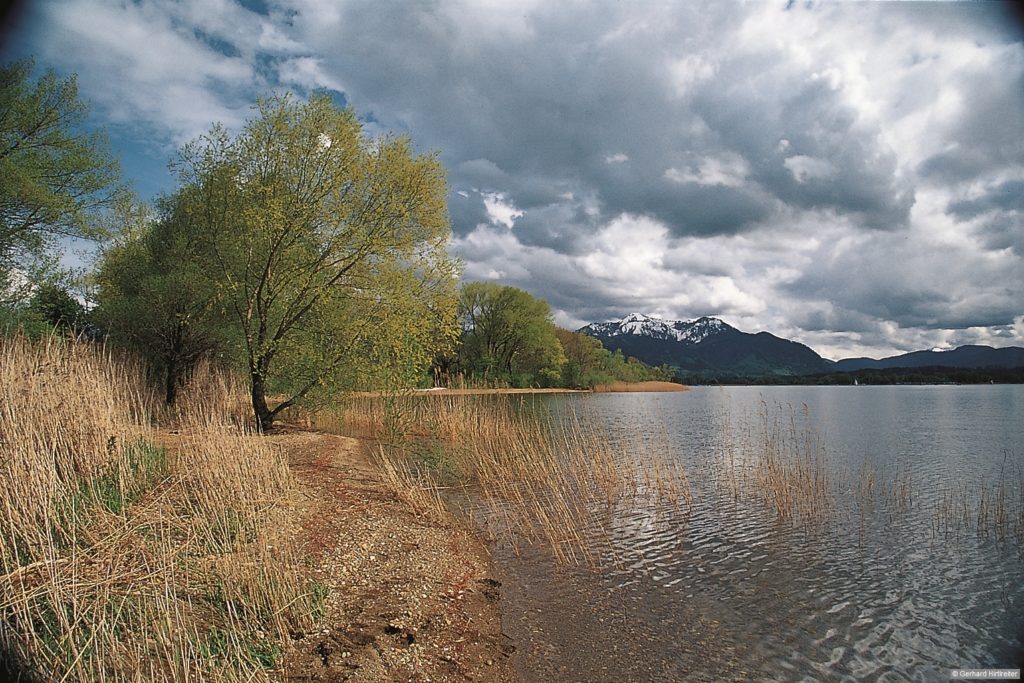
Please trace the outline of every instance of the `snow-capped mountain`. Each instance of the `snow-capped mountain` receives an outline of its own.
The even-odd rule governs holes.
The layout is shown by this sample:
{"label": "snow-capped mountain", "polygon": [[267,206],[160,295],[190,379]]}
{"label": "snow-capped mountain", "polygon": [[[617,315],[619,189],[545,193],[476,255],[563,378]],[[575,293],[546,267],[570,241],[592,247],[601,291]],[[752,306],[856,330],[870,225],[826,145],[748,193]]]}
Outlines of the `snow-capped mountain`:
{"label": "snow-capped mountain", "polygon": [[722,331],[734,329],[719,319],[711,317],[703,317],[690,321],[676,321],[663,319],[638,313],[632,313],[619,320],[601,323],[593,323],[580,329],[579,332],[601,338],[622,335],[639,335],[655,339],[672,340],[687,344],[696,344]]}
{"label": "snow-capped mountain", "polygon": [[985,346],[965,346],[949,351],[920,351],[884,359],[854,358],[832,361],[824,359],[807,346],[763,332],[751,334],[740,331],[714,317],[703,317],[690,321],[667,320],[634,312],[619,320],[586,325],[577,332],[598,338],[607,349],[622,352],[652,366],[669,365],[682,375],[707,379],[719,377],[760,377],[774,375],[806,375],[833,372],[849,372],[863,369],[910,368],[941,366],[959,368],[1018,367],[1024,364],[1024,348],[1014,347],[995,349]]}
{"label": "snow-capped mountain", "polygon": [[831,364],[809,348],[799,343],[779,338],[766,332],[751,334],[739,331],[717,318],[703,317],[690,321],[676,321],[635,313],[614,321],[590,324],[577,331],[601,340],[604,346],[612,351],[621,350],[624,355],[634,357],[650,365],[669,365],[681,372],[714,375],[754,376],[775,374],[792,375],[826,372]]}

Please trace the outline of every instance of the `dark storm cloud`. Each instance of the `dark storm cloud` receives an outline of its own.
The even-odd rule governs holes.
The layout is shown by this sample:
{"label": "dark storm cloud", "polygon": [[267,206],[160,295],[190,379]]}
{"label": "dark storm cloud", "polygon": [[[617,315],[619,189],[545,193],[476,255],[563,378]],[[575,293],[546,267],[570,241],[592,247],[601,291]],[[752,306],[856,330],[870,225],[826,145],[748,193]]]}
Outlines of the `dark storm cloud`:
{"label": "dark storm cloud", "polygon": [[[1024,221],[1019,213],[1001,216],[985,222],[979,231],[982,242],[988,249],[999,250],[1009,249],[1014,252],[1018,258],[1024,257]],[[1024,278],[1024,273],[1019,274]]]}
{"label": "dark storm cloud", "polygon": [[476,192],[472,193],[462,191],[449,193],[449,199],[448,203],[450,218],[454,233],[458,236],[464,236],[475,229],[477,225],[487,223],[489,218],[481,195]]}
{"label": "dark storm cloud", "polygon": [[694,108],[721,139],[752,165],[751,178],[776,198],[792,206],[810,209],[826,208],[856,216],[867,227],[881,229],[904,227],[915,196],[909,182],[896,179],[896,155],[880,143],[877,129],[859,123],[856,112],[842,101],[839,92],[826,76],[797,71],[762,76],[763,65],[770,60],[770,55],[758,55],[732,63],[719,77],[740,87],[720,89],[718,79],[695,98]]}
{"label": "dark storm cloud", "polygon": [[519,241],[526,246],[545,247],[565,255],[579,255],[586,252],[586,237],[593,234],[599,229],[599,224],[593,215],[589,214],[581,204],[568,202],[561,202],[529,209],[515,223],[515,233]]}
{"label": "dark storm cloud", "polygon": [[1024,211],[1024,180],[1013,180],[1004,182],[990,188],[980,197],[968,200],[961,200],[950,203],[948,211],[960,219],[970,219],[982,214],[994,211]]}
{"label": "dark storm cloud", "polygon": [[[888,229],[903,226],[914,195],[911,189],[895,180],[893,155],[879,145],[875,131],[856,126],[856,118],[824,81],[815,81],[808,67],[766,77],[778,54],[739,51],[718,64],[716,78],[697,78],[680,92],[675,80],[691,78],[685,63],[675,75],[671,65],[737,30],[744,16],[738,11],[701,12],[670,4],[657,15],[656,45],[628,37],[630,9],[614,2],[585,13],[566,12],[549,5],[524,12],[523,26],[495,32],[461,24],[441,5],[353,5],[330,33],[334,67],[344,70],[356,105],[394,113],[394,122],[409,126],[426,144],[441,146],[456,190],[485,186],[504,192],[530,225],[528,236],[538,243],[569,245],[565,236],[577,233],[554,225],[545,237],[538,226],[554,214],[553,206],[565,201],[547,190],[561,184],[594,194],[603,221],[627,212],[659,218],[677,236],[726,234],[745,231],[774,214],[778,202],[851,214],[867,227]],[[750,169],[750,180],[729,185],[670,181],[664,174],[727,152],[740,156]],[[786,155],[826,160],[835,169],[821,177],[809,173],[798,179],[785,164]],[[347,63],[372,59],[375,70],[345,69]],[[461,223],[461,212],[454,211],[456,233],[467,234],[475,225]],[[530,178],[545,178],[546,187],[531,186]],[[629,158],[623,163],[608,162],[616,153]],[[779,150],[780,140],[790,140],[791,151]]]}
{"label": "dark storm cloud", "polygon": [[1024,78],[1019,53],[999,55],[992,69],[1016,76],[1009,79],[979,79],[958,83],[964,94],[964,101],[969,103],[950,129],[934,131],[945,144],[935,146],[943,150],[925,159],[916,170],[923,178],[951,185],[985,176],[1002,169],[1020,169],[1024,161]]}
{"label": "dark storm cloud", "polygon": [[[901,326],[931,329],[948,329],[1010,325],[1021,313],[1019,297],[1020,259],[1012,260],[1001,270],[987,272],[961,254],[948,249],[932,254],[915,253],[912,247],[894,240],[881,240],[831,257],[823,254],[796,279],[784,287],[789,294],[810,301],[828,301],[838,309],[868,316],[874,320],[898,321]],[[997,272],[1000,282],[987,282]],[[815,326],[822,321],[803,320]]]}

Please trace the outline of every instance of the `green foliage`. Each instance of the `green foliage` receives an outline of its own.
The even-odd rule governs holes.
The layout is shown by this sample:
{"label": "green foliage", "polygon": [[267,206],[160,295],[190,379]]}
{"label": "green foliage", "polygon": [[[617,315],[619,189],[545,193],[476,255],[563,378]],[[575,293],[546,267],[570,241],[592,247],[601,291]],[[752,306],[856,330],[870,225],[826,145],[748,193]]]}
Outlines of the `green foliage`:
{"label": "green foliage", "polygon": [[230,346],[232,335],[219,307],[216,283],[206,272],[206,256],[200,248],[199,224],[190,220],[186,212],[187,192],[161,201],[159,217],[153,216],[147,207],[130,201],[122,202],[114,213],[120,238],[104,252],[95,279],[99,287],[94,318],[111,342],[139,353],[145,358],[154,376],[160,377],[167,404],[174,404],[178,388],[200,358],[221,353]]}
{"label": "green foliage", "polygon": [[36,314],[44,321],[58,331],[76,333],[83,330],[87,323],[87,314],[84,306],[65,289],[54,283],[43,283],[36,288],[29,303],[29,309]]}
{"label": "green foliage", "polygon": [[309,588],[308,592],[310,597],[311,613],[310,615],[315,623],[319,623],[322,618],[326,615],[327,605],[327,599],[330,593],[329,587],[326,584],[312,579],[309,583]]}
{"label": "green foliage", "polygon": [[241,664],[236,658],[240,655],[265,669],[273,669],[282,655],[282,650],[278,644],[264,637],[253,634],[211,627],[198,646],[198,654],[204,659],[239,668]]}
{"label": "green foliage", "polygon": [[560,383],[566,358],[559,340],[548,303],[520,289],[486,282],[470,282],[463,285],[460,293],[458,315],[463,330],[457,363],[465,374],[492,383],[508,383],[514,386],[555,386]]}
{"label": "green foliage", "polygon": [[654,380],[669,381],[674,378],[674,371],[667,366],[652,368],[631,357],[626,359],[620,349],[612,352],[604,348],[600,340],[590,336],[559,328],[556,333],[566,354],[566,361],[562,370],[562,386],[577,388],[592,388],[598,385],[616,382],[637,382]]}
{"label": "green foliage", "polygon": [[[236,327],[252,385],[254,411],[261,428],[270,428],[278,412],[300,401],[313,401],[341,388],[415,384],[437,349],[454,338],[455,266],[445,251],[450,231],[447,217],[445,172],[435,156],[416,156],[408,138],[366,139],[352,110],[338,110],[327,96],[315,96],[306,104],[285,96],[259,101],[258,115],[235,138],[219,127],[184,149],[179,169],[184,185],[176,196],[204,272],[221,296],[218,304]],[[271,391],[287,397],[272,410],[266,404],[266,394]]]}
{"label": "green foliage", "polygon": [[[56,515],[58,519],[79,519],[89,516],[94,509],[100,508],[118,515],[167,474],[168,469],[166,450],[141,439],[125,447],[124,460],[119,468],[107,470],[90,479],[81,481],[78,492],[60,504]],[[111,448],[117,447],[112,443]]]}
{"label": "green foliage", "polygon": [[12,268],[22,268],[25,261],[42,256],[54,236],[99,237],[103,231],[96,217],[98,211],[116,201],[126,191],[117,182],[119,171],[117,161],[108,153],[106,141],[101,134],[81,132],[80,126],[85,120],[88,108],[79,99],[75,76],[62,81],[50,70],[33,83],[29,80],[35,64],[30,60],[23,60],[0,68],[0,233],[0,284],[9,284]]}

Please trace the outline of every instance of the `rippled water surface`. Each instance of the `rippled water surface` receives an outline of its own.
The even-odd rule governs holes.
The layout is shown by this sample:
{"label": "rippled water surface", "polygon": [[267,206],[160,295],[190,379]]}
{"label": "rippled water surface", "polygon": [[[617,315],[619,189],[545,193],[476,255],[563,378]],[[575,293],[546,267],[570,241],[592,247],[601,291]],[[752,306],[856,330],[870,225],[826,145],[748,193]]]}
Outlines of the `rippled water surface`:
{"label": "rippled water surface", "polygon": [[[1020,667],[1024,626],[1024,560],[1014,524],[1019,522],[1024,440],[1024,386],[934,386],[930,387],[758,387],[698,388],[675,394],[611,394],[553,399],[547,406],[556,414],[571,407],[600,422],[612,441],[643,442],[642,457],[679,459],[686,467],[693,497],[692,506],[625,504],[607,511],[594,533],[602,559],[598,569],[556,567],[540,549],[515,554],[500,545],[494,557],[503,575],[506,629],[518,645],[517,665],[524,680],[948,680],[952,667]],[[827,513],[808,520],[781,519],[743,483],[744,463],[765,447],[765,431],[773,428],[794,442],[813,443],[829,476],[830,506]],[[999,496],[1009,518],[1002,527],[977,518],[979,496]],[[886,495],[886,482],[905,482],[900,494]]]}

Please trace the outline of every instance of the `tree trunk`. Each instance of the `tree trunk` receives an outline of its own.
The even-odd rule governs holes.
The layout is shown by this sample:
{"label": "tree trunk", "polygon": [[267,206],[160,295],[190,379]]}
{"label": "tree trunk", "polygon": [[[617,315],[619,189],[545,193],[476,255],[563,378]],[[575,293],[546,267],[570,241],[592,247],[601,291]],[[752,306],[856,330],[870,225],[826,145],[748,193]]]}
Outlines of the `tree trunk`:
{"label": "tree trunk", "polygon": [[266,389],[264,380],[261,374],[256,371],[251,371],[252,403],[257,426],[260,432],[270,432],[273,428],[273,423],[274,415],[268,407],[265,393]]}
{"label": "tree trunk", "polygon": [[165,370],[166,374],[165,381],[165,400],[167,406],[175,406],[178,382],[176,362],[172,358],[167,361]]}
{"label": "tree trunk", "polygon": [[184,325],[179,320],[174,329],[170,347],[165,354],[165,368],[166,372],[165,385],[165,401],[168,406],[174,406],[176,400],[177,390],[180,380],[180,376],[186,368],[182,361]]}

